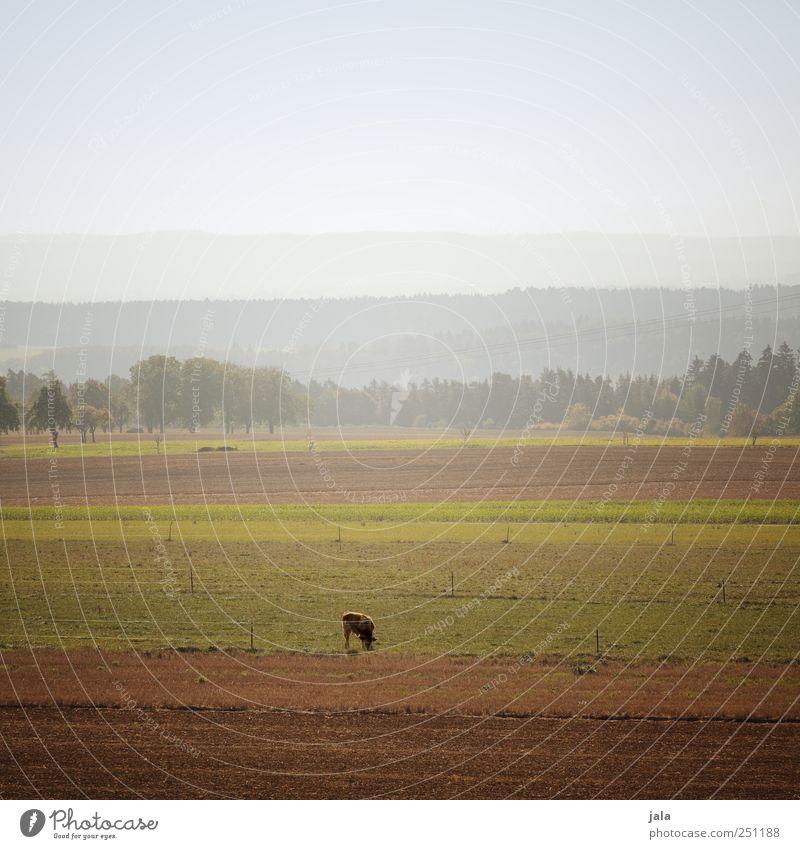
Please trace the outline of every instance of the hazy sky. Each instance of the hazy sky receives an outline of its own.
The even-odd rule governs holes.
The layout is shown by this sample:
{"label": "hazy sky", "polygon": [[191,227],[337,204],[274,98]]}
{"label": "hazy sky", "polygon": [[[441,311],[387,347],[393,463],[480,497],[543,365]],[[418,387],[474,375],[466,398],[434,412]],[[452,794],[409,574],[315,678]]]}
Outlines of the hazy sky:
{"label": "hazy sky", "polygon": [[571,230],[705,234],[793,234],[799,231],[795,197],[800,181],[799,6],[778,0],[683,2],[507,2],[440,0],[333,3],[249,0],[20,2],[4,0],[0,41],[0,198],[0,232],[125,232],[160,229],[200,229],[219,232],[316,231],[371,229],[557,232]]}

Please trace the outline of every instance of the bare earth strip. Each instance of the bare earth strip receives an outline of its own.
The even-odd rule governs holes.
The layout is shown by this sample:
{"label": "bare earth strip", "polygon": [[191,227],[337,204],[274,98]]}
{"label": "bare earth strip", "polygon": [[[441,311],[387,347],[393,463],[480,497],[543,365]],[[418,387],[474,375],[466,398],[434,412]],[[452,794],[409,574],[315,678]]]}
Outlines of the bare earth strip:
{"label": "bare earth strip", "polygon": [[379,715],[363,716],[296,715],[257,711],[170,711],[79,708],[0,708],[0,792],[4,798],[230,797],[243,798],[457,797],[516,798],[790,798],[796,795],[800,736],[797,725],[681,721],[489,718]]}
{"label": "bare earth strip", "polygon": [[275,502],[280,503],[360,503],[387,499],[393,502],[454,500],[459,501],[535,499],[651,499],[663,495],[672,499],[707,498],[800,498],[800,457],[797,446],[781,446],[767,456],[767,447],[692,447],[689,462],[684,447],[671,445],[658,448],[641,445],[635,452],[622,447],[576,446],[526,447],[516,454],[513,448],[410,451],[406,450],[360,451],[357,456],[340,450],[318,454],[230,452],[225,454],[70,458],[58,459],[55,468],[48,459],[2,461],[0,481],[0,498],[5,506],[52,505],[55,485],[63,505],[102,504]]}
{"label": "bare earth strip", "polygon": [[723,663],[680,661],[629,664],[619,660],[584,664],[576,675],[574,659],[509,657],[488,659],[474,657],[388,656],[359,652],[348,655],[272,654],[165,650],[142,652],[81,649],[7,649],[0,652],[0,706],[82,706],[215,709],[255,709],[357,713],[367,710],[400,714],[457,714],[606,718],[716,719],[765,721],[782,719],[800,723],[800,665],[749,661]]}

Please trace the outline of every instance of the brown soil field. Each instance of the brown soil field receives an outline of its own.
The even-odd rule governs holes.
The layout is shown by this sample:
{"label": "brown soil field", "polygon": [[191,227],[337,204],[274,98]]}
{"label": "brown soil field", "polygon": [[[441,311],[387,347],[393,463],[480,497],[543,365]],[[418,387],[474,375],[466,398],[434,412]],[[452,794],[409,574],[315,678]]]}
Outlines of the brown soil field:
{"label": "brown soil field", "polygon": [[377,715],[353,716],[246,711],[67,708],[0,708],[0,797],[5,798],[455,798],[793,798],[798,792],[797,764],[800,753],[800,728],[797,724],[668,721]]}
{"label": "brown soil field", "polygon": [[[105,458],[59,458],[55,474],[60,500],[65,504],[225,503],[266,501],[275,503],[374,502],[384,498],[393,501],[463,501],[535,499],[603,499],[615,483],[614,499],[650,499],[659,497],[669,483],[669,499],[758,497],[763,498],[800,498],[800,447],[778,446],[770,462],[764,464],[765,447],[695,447],[688,458],[679,445],[657,447],[639,446],[632,463],[623,464],[628,450],[622,447],[578,446],[526,447],[513,464],[514,448],[403,450],[331,451],[313,456],[303,453],[237,453]],[[0,469],[0,499],[4,505],[51,505],[53,498],[53,473],[49,458],[29,460],[3,460]],[[751,488],[757,472],[763,472],[763,483],[755,493]]]}
{"label": "brown soil field", "polygon": [[216,798],[792,798],[800,789],[796,766],[800,755],[799,666],[742,663],[598,664],[595,671],[579,675],[564,662],[408,657],[268,655],[162,651],[145,653],[48,649],[3,651],[0,682],[0,796],[4,798]]}
{"label": "brown soil field", "polygon": [[619,661],[596,662],[587,672],[575,674],[576,659],[555,658],[527,662],[519,658],[436,657],[423,655],[383,657],[363,652],[349,655],[267,654],[166,650],[143,652],[78,649],[13,649],[0,652],[0,706],[124,706],[132,704],[146,708],[253,709],[362,713],[496,715],[601,718],[780,720],[800,722],[800,665],[748,661],[725,663],[679,661],[629,664]]}

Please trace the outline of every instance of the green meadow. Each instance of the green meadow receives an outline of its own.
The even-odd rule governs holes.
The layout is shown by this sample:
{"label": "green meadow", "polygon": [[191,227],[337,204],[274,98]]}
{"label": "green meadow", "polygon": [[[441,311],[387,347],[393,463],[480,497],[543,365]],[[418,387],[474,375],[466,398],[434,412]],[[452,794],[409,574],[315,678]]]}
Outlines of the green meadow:
{"label": "green meadow", "polygon": [[[407,505],[401,521],[370,518],[370,509],[338,504],[325,516],[277,506],[271,519],[259,518],[259,508],[167,508],[126,508],[104,514],[93,508],[90,520],[75,511],[58,524],[47,511],[3,509],[0,579],[0,646],[91,646],[144,649],[172,646],[199,649],[249,647],[251,623],[255,651],[341,652],[340,618],[346,608],[367,610],[376,619],[379,651],[404,654],[511,655],[526,653],[583,658],[594,654],[597,631],[603,655],[633,662],[663,658],[796,660],[800,646],[800,525],[731,522],[639,525],[634,523],[538,522],[507,525],[494,520],[428,521],[426,505]],[[344,515],[361,519],[341,532],[333,522]],[[475,505],[445,505],[464,512]]]}
{"label": "green meadow", "polygon": [[[192,454],[200,450],[260,453],[309,452],[309,440],[293,438],[284,440],[241,437],[225,439],[202,439],[171,438],[168,433],[157,445],[154,434],[141,434],[138,439],[120,438],[116,435],[98,434],[96,442],[79,443],[62,436],[57,454],[59,458],[84,457],[179,455]],[[534,436],[523,439],[514,436],[472,437],[466,442],[459,437],[444,437],[389,439],[352,439],[344,440],[322,439],[314,441],[314,450],[319,452],[380,450],[385,451],[422,451],[430,449],[510,448],[572,446],[622,446],[622,436],[568,434],[561,436]],[[32,459],[52,457],[54,452],[45,441],[25,442],[16,437],[7,437],[0,444],[0,459]],[[746,447],[752,442],[744,437],[700,437],[693,440],[693,446],[720,447]],[[685,446],[686,437],[644,436],[636,442],[641,446]],[[782,437],[780,445],[800,446],[800,437]],[[762,437],[759,445],[769,444],[770,437]]]}
{"label": "green meadow", "polygon": [[295,521],[348,526],[357,530],[365,522],[400,524],[425,522],[430,523],[526,524],[533,523],[635,524],[645,526],[653,524],[795,524],[800,522],[800,500],[726,500],[622,501],[554,500],[515,501],[350,503],[314,505],[292,504],[221,504],[129,506],[33,507],[1,507],[0,517],[4,522],[19,521],[61,523],[96,521],[140,522],[146,513],[155,520],[173,520],[182,524],[207,522],[282,523]]}

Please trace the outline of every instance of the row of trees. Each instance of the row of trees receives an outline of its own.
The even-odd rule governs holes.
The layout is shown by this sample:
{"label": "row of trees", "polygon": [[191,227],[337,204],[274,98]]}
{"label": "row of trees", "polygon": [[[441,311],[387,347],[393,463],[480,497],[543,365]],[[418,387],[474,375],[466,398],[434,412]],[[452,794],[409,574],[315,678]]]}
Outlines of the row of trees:
{"label": "row of trees", "polygon": [[312,424],[375,423],[423,427],[450,425],[493,428],[530,429],[563,425],[570,429],[634,430],[643,423],[649,433],[688,433],[700,420],[706,433],[740,435],[775,432],[800,433],[800,408],[797,401],[797,355],[785,342],[775,352],[767,346],[756,363],[745,349],[730,363],[715,354],[706,361],[696,357],[683,375],[661,379],[654,375],[621,375],[615,382],[607,377],[576,374],[568,369],[545,369],[539,377],[496,374],[489,380],[464,383],[445,380],[425,380],[407,387],[374,382],[362,390],[340,388],[333,383],[311,383],[307,389]]}
{"label": "row of trees", "polygon": [[[269,367],[247,368],[201,356],[181,361],[169,356],[152,356],[133,365],[128,379],[113,375],[104,382],[91,379],[65,387],[52,373],[41,378],[9,372],[7,379],[0,379],[0,430],[29,430],[76,429],[84,440],[95,438],[95,430],[130,427],[159,432],[170,426],[194,431],[211,426],[222,427],[228,432],[265,425],[272,432],[277,424],[335,425],[340,424],[439,427],[444,426],[528,429],[562,424],[571,429],[633,429],[643,426],[651,433],[685,433],[701,424],[709,434],[800,433],[800,408],[797,354],[784,342],[775,352],[767,346],[756,363],[745,349],[730,364],[715,354],[707,360],[696,358],[682,376],[665,378],[625,374],[614,381],[602,376],[577,375],[568,369],[545,369],[539,377],[496,374],[490,380],[467,382],[434,379],[413,382],[410,375],[396,384],[375,381],[360,390],[341,387],[332,382],[303,384],[291,380],[283,370]],[[39,391],[26,406],[23,388],[30,399],[30,385]]]}
{"label": "row of trees", "polygon": [[300,399],[283,371],[268,367],[251,369],[206,358],[194,358],[180,362],[176,358],[158,355],[134,364],[127,379],[113,375],[103,382],[91,378],[73,383],[67,387],[52,373],[40,377],[30,374],[30,381],[39,388],[33,400],[26,405],[25,396],[31,397],[26,375],[10,372],[6,378],[0,378],[0,432],[16,431],[22,427],[31,432],[78,431],[83,441],[95,440],[96,430],[127,429],[163,432],[169,425],[195,431],[213,424],[222,425],[229,433],[238,427],[248,432],[256,425],[267,426],[272,433],[277,423],[296,423]]}

